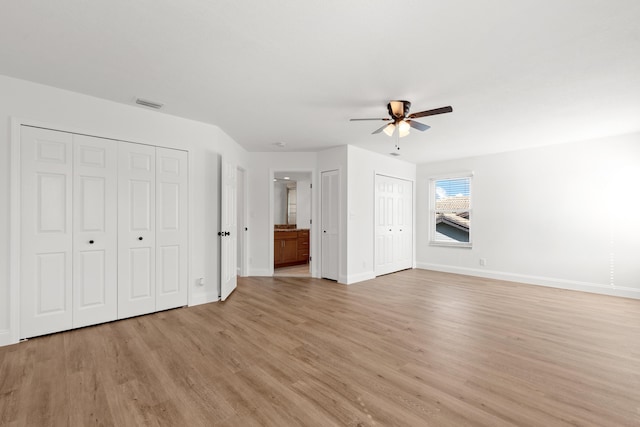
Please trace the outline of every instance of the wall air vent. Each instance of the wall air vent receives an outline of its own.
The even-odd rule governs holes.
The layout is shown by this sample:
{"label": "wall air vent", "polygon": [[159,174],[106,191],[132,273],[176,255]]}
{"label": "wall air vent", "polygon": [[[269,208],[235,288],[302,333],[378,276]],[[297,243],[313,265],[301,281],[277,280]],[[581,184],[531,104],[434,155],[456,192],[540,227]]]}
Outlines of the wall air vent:
{"label": "wall air vent", "polygon": [[163,104],[156,102],[143,99],[139,98],[136,98],[135,103],[141,105],[155,109],[161,109],[163,106]]}

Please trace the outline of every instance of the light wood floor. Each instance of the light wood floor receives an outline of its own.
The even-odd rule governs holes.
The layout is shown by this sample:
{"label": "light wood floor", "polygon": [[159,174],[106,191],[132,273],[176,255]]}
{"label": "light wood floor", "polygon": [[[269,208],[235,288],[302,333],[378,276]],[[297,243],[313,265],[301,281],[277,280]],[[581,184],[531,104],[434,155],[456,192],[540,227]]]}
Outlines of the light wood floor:
{"label": "light wood floor", "polygon": [[287,267],[283,267],[274,269],[274,276],[283,277],[311,277],[310,270],[310,264],[301,264],[303,265],[298,265]]}
{"label": "light wood floor", "polygon": [[417,270],[410,270],[349,286],[315,279],[287,278],[243,278],[228,301],[175,310],[38,338],[0,349],[0,424],[37,426],[146,425],[191,426],[500,426],[635,426],[640,425],[640,301]]}

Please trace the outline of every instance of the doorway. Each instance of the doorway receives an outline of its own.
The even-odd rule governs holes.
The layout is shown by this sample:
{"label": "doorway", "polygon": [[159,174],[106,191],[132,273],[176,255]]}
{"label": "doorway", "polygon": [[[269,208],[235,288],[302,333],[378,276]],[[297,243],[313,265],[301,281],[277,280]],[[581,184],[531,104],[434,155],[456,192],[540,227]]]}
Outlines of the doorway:
{"label": "doorway", "polygon": [[312,235],[311,231],[312,213],[312,176],[312,172],[275,171],[273,181],[273,240],[274,244],[273,259],[274,276],[285,277],[311,277],[310,251]]}

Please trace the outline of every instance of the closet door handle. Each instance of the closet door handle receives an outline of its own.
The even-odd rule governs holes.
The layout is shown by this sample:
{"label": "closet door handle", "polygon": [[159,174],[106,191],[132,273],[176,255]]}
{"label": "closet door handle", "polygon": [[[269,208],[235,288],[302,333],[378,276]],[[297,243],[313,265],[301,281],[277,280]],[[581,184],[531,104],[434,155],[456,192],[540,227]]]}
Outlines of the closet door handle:
{"label": "closet door handle", "polygon": [[90,240],[89,243],[90,244],[94,244],[94,240]]}
{"label": "closet door handle", "polygon": [[142,241],[143,239],[143,237],[141,236],[137,238],[139,239],[138,240]]}

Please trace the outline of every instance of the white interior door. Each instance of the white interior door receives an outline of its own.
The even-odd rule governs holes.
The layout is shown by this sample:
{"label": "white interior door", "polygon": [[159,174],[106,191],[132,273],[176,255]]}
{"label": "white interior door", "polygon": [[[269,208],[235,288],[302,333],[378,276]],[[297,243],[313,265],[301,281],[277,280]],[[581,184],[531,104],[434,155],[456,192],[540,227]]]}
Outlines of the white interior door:
{"label": "white interior door", "polygon": [[375,269],[375,275],[385,274],[413,267],[413,190],[411,181],[376,174],[375,181],[376,190],[375,195],[376,202],[375,213],[376,233],[375,240],[376,244],[375,251],[376,256]]}
{"label": "white interior door", "polygon": [[72,328],[72,233],[72,190],[73,168],[73,146],[71,134],[23,126],[21,132],[21,275],[20,339]]}
{"label": "white interior door", "polygon": [[118,318],[125,318],[155,311],[155,296],[156,292],[155,279],[156,274],[155,259],[156,255],[155,230],[155,218],[156,214],[155,201],[156,196],[155,185],[155,147],[133,143],[119,142],[118,216]]}
{"label": "white interior door", "polygon": [[236,189],[237,199],[237,219],[236,223],[237,231],[237,276],[246,276],[245,254],[246,252],[246,225],[245,221],[246,201],[246,193],[245,189],[246,183],[246,173],[244,169],[238,168],[237,171]]}
{"label": "white interior door", "polygon": [[223,302],[237,286],[237,216],[236,212],[237,208],[237,168],[235,164],[224,159],[222,160],[221,180],[221,225],[219,234],[221,243],[220,247],[221,253],[221,281],[220,297]]}
{"label": "white interior door", "polygon": [[322,172],[321,185],[321,226],[322,230],[321,245],[321,277],[329,279],[338,280],[339,242],[339,170]]}
{"label": "white interior door", "polygon": [[188,171],[187,152],[183,151],[157,147],[156,152],[156,297],[156,311],[187,305],[187,291],[188,281],[187,262],[188,234],[187,230],[188,182]]}
{"label": "white interior door", "polygon": [[74,328],[115,320],[117,316],[117,142],[110,140],[80,135],[73,135],[74,151],[73,226],[73,323]]}

